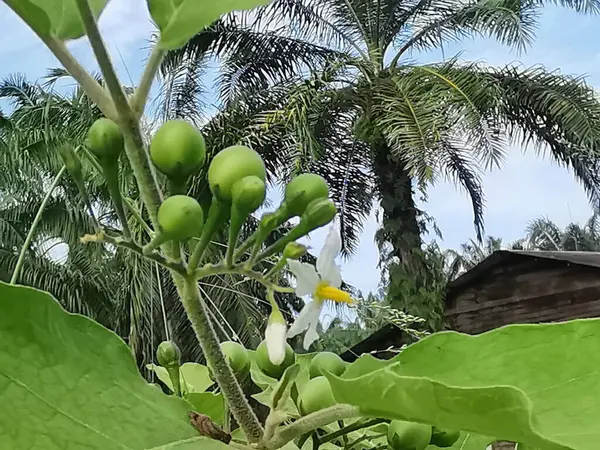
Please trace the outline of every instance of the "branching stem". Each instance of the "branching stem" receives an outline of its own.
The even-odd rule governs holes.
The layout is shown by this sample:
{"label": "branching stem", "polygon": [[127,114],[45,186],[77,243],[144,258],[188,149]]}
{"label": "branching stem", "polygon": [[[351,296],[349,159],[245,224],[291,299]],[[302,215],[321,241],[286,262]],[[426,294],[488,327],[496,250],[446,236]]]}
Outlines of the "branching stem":
{"label": "branching stem", "polygon": [[138,118],[142,116],[145,108],[146,103],[156,75],[165,55],[165,51],[156,43],[151,53],[132,101],[132,108],[135,114]]}
{"label": "branching stem", "polygon": [[341,404],[328,408],[324,409],[306,416],[287,426],[280,428],[275,434],[275,436],[264,444],[265,448],[272,450],[280,449],[286,444],[294,439],[303,435],[311,431],[331,423],[340,420],[348,419],[360,416],[360,408],[349,405]]}

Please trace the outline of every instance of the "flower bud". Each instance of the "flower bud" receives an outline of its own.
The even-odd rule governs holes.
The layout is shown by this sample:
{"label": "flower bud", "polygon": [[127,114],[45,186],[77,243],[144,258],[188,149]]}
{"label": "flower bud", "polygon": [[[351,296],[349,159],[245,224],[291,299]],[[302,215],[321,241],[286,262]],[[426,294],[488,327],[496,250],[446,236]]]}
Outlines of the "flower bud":
{"label": "flower bud", "polygon": [[290,242],[284,247],[283,255],[286,259],[297,260],[306,254],[307,250],[307,247],[303,245],[296,242]]}
{"label": "flower bud", "polygon": [[313,229],[321,227],[326,225],[332,221],[337,213],[337,209],[332,200],[320,198],[310,203],[307,208],[301,219],[301,222],[305,222]]}
{"label": "flower bud", "polygon": [[178,367],[180,364],[180,360],[181,354],[179,349],[176,344],[172,341],[164,341],[158,347],[156,355],[158,363],[162,366],[166,368]]}

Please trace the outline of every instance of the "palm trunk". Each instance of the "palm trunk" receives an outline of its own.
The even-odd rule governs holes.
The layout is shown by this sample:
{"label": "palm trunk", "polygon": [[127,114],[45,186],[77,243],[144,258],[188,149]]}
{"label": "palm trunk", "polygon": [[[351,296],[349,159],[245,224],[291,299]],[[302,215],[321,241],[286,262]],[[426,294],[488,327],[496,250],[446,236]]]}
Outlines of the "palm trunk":
{"label": "palm trunk", "polygon": [[398,258],[403,265],[412,266],[415,261],[415,250],[420,250],[422,242],[418,217],[419,211],[416,207],[414,199],[413,181],[404,163],[393,156],[385,143],[380,143],[375,150],[373,161],[373,168],[377,183],[378,190],[381,196],[381,207],[383,211],[383,237],[392,247],[392,255]]}

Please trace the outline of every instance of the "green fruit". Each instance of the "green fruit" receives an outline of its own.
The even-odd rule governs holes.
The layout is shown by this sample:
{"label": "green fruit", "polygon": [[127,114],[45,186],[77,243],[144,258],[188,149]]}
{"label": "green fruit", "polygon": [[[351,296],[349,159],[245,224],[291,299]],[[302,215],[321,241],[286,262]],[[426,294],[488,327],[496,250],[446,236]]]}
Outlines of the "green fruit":
{"label": "green fruit", "polygon": [[269,359],[267,347],[265,341],[263,341],[256,350],[255,354],[255,358],[258,368],[266,375],[272,378],[279,379],[283,374],[287,368],[295,363],[295,355],[290,345],[286,343],[285,358],[282,364],[278,366],[274,365]]}
{"label": "green fruit", "polygon": [[235,374],[240,378],[244,377],[249,373],[251,362],[248,352],[245,347],[238,343],[231,341],[220,343],[220,347]]}
{"label": "green fruit", "polygon": [[152,139],[150,147],[150,155],[153,163],[157,169],[167,176],[179,182],[183,182],[190,176],[198,172],[204,164],[206,159],[206,146],[204,138],[200,131],[193,125],[183,120],[172,120],[163,124],[156,133]]}
{"label": "green fruit", "polygon": [[200,236],[203,224],[203,210],[196,200],[188,196],[179,195],[166,198],[161,205],[158,212],[158,221],[161,233],[167,240],[184,241],[191,238]]}
{"label": "green fruit", "polygon": [[388,437],[388,443],[392,450],[423,450],[429,445],[432,435],[432,426],[418,423],[395,420],[389,424],[387,439]]}
{"label": "green fruit", "polygon": [[311,379],[316,377],[325,375],[325,372],[329,372],[339,376],[343,374],[346,369],[346,364],[337,354],[330,352],[320,352],[312,360],[309,367],[309,374]]}
{"label": "green fruit", "polygon": [[301,219],[301,221],[309,225],[310,228],[314,229],[326,225],[332,221],[337,213],[337,209],[334,203],[328,199],[316,199],[308,205]]}
{"label": "green fruit", "polygon": [[251,213],[257,210],[261,206],[265,199],[266,195],[266,186],[263,180],[256,176],[247,176],[234,183],[232,190],[232,203],[241,211]]}
{"label": "green fruit", "polygon": [[90,128],[87,137],[87,146],[92,154],[100,161],[116,161],[121,153],[124,149],[124,137],[118,125],[110,119],[104,118],[99,118]]}
{"label": "green fruit", "polygon": [[211,191],[218,200],[225,203],[231,203],[233,186],[238,181],[249,176],[255,176],[264,182],[266,179],[266,171],[264,163],[260,155],[250,148],[243,146],[233,146],[225,149],[216,154],[211,163],[208,170],[208,180]]}
{"label": "green fruit", "polygon": [[180,363],[180,358],[181,356],[180,351],[176,344],[172,341],[163,341],[159,346],[156,353],[157,361],[162,367],[169,368],[178,367]]}
{"label": "green fruit", "polygon": [[283,251],[283,256],[287,259],[293,260],[297,260],[303,257],[307,252],[307,247],[303,245],[296,242],[289,242],[285,247]]}
{"label": "green fruit", "polygon": [[302,216],[311,202],[317,199],[328,198],[329,194],[329,188],[327,183],[324,178],[316,174],[306,173],[296,177],[286,186],[285,193],[285,199],[287,210],[292,216]]}
{"label": "green fruit", "polygon": [[460,431],[451,430],[438,428],[434,426],[432,432],[432,436],[429,444],[444,448],[451,447],[457,442],[460,437]]}
{"label": "green fruit", "polygon": [[298,404],[302,415],[307,415],[326,408],[333,406],[337,403],[333,395],[330,383],[327,378],[320,376],[310,380],[303,388],[300,394]]}

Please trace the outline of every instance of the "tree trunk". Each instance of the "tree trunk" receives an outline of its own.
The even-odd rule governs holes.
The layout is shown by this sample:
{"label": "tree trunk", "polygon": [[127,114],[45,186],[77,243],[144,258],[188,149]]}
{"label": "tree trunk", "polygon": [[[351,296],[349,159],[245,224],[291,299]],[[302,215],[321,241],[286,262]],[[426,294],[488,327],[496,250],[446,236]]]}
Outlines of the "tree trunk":
{"label": "tree trunk", "polygon": [[419,211],[416,207],[414,200],[413,182],[404,163],[393,156],[385,143],[380,143],[376,149],[373,159],[373,168],[377,183],[377,187],[381,197],[381,207],[383,211],[383,238],[392,246],[392,255],[398,258],[401,264],[408,266],[413,264],[415,250],[420,250],[422,242],[418,217]]}

